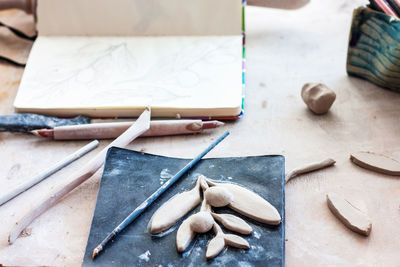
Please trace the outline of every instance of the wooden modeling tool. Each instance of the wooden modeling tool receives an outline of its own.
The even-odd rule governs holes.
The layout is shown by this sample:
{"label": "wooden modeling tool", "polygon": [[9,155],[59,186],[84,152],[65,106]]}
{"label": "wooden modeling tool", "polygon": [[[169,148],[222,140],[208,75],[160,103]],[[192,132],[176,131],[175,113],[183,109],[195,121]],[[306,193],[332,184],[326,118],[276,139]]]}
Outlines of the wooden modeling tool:
{"label": "wooden modeling tool", "polygon": [[133,125],[129,127],[125,132],[112,142],[84,166],[70,177],[70,183],[62,185],[58,187],[43,199],[28,212],[21,220],[17,221],[8,238],[9,244],[12,244],[18,237],[21,232],[37,217],[56,204],[57,202],[74,189],[88,179],[103,165],[108,149],[113,146],[124,147],[150,128],[150,122],[151,112],[149,106],[140,116]]}
{"label": "wooden modeling tool", "polygon": [[197,163],[211,150],[224,139],[229,135],[229,132],[226,132],[221,136],[207,148],[184,167],[169,180],[157,190],[143,202],[131,213],[110,233],[107,236],[93,251],[92,256],[93,260],[103,249],[109,241],[117,235],[125,228],[136,219],[139,215],[143,213],[145,209],[151,205],[151,204],[180,178],[191,168]]}
{"label": "wooden modeling tool", "polygon": [[[33,134],[44,137],[52,138],[55,140],[73,140],[96,139],[105,139],[114,138],[118,136],[133,124],[133,122],[111,122],[107,123],[98,123],[55,127],[52,129],[44,129],[31,131]],[[224,123],[217,121],[206,121],[204,122],[200,120],[162,120],[158,121],[152,121],[150,125],[150,129],[142,134],[141,136],[163,136],[187,134],[199,133],[203,131],[203,129],[212,129],[224,125]]]}
{"label": "wooden modeling tool", "polygon": [[98,146],[99,142],[95,140],[81,148],[72,154],[68,156],[50,168],[37,175],[30,180],[20,185],[14,189],[2,196],[0,196],[0,205],[1,205],[18,195],[40,182],[58,171],[84,155]]}

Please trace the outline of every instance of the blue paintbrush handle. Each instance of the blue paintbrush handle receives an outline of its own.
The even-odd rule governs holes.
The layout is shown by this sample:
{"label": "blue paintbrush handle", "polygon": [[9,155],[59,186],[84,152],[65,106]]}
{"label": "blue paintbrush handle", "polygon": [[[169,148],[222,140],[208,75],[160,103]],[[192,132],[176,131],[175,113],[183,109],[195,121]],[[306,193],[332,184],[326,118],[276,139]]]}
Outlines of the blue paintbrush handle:
{"label": "blue paintbrush handle", "polygon": [[110,233],[108,235],[94,250],[92,256],[93,259],[101,252],[107,243],[132,222],[148,207],[161,195],[171,186],[179,179],[191,168],[199,161],[211,150],[218,144],[227,136],[229,135],[229,132],[226,132],[220,137],[201,153],[195,158],[186,165],[177,173],[169,180],[157,190],[143,202]]}

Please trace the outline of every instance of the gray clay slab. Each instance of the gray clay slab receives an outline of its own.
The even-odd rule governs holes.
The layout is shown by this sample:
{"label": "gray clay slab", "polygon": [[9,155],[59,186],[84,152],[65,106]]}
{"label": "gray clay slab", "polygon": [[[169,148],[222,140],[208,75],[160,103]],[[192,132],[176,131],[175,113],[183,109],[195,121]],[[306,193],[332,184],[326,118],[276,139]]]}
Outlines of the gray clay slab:
{"label": "gray clay slab", "polygon": [[[172,158],[142,153],[116,148],[110,148],[107,156],[83,263],[83,266],[234,266],[284,266],[284,156],[261,156],[203,159],[166,192],[134,222],[115,238],[95,260],[91,260],[91,254],[94,248],[133,210],[162,184],[191,160]],[[242,250],[229,247],[213,260],[209,261],[205,259],[206,246],[213,236],[212,232],[197,236],[192,244],[184,254],[177,253],[175,243],[176,230],[181,221],[176,224],[167,235],[160,237],[151,236],[146,229],[153,213],[167,200],[176,194],[193,188],[200,173],[218,182],[229,182],[236,183],[252,190],[261,195],[277,208],[282,217],[282,224],[274,227],[261,224],[239,215],[251,224],[254,232],[249,236],[243,236],[251,246],[250,250]],[[238,214],[226,208],[220,208],[215,212]],[[228,230],[223,228],[226,233],[232,233]],[[189,214],[197,211],[198,207]]]}

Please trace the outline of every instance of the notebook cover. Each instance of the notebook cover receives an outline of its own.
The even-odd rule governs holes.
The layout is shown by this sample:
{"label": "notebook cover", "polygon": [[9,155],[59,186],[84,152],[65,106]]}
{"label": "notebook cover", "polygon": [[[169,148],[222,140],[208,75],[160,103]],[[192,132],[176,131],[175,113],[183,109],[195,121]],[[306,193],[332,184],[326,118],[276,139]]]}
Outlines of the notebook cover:
{"label": "notebook cover", "polygon": [[[284,266],[284,228],[285,223],[284,204],[284,156],[258,156],[203,159],[192,169],[170,188],[151,206],[129,226],[115,238],[95,260],[90,259],[93,249],[135,208],[174,174],[190,161],[186,159],[179,159],[148,154],[117,148],[110,148],[107,156],[83,263],[83,266],[206,266],[238,266]],[[269,226],[244,217],[227,208],[213,209],[218,213],[231,213],[239,216],[246,220],[253,228],[253,233],[249,236],[243,236],[249,243],[251,247],[247,250],[232,248],[225,249],[214,260],[206,261],[205,256],[207,244],[215,235],[211,232],[196,236],[190,247],[182,254],[177,253],[175,243],[176,231],[181,221],[176,224],[168,234],[162,237],[152,237],[147,230],[148,222],[155,211],[167,200],[178,193],[189,190],[194,186],[197,178],[200,173],[216,181],[237,183],[261,195],[277,208],[282,217],[282,223],[278,226]],[[186,216],[198,211],[198,206]],[[222,228],[227,233],[232,233],[228,229]]]}

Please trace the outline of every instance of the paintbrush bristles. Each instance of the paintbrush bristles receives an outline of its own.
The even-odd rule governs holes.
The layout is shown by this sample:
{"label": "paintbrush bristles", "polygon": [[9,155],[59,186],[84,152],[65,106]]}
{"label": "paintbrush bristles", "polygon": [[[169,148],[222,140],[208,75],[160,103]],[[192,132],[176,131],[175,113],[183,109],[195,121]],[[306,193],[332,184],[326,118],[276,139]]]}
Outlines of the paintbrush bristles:
{"label": "paintbrush bristles", "polygon": [[102,250],[104,248],[100,245],[98,246],[94,249],[91,257],[92,257],[93,260]]}

